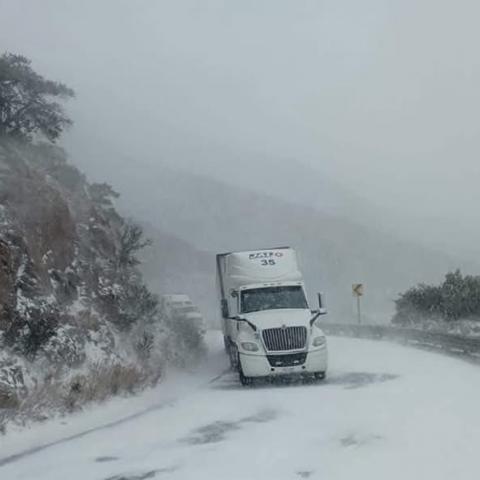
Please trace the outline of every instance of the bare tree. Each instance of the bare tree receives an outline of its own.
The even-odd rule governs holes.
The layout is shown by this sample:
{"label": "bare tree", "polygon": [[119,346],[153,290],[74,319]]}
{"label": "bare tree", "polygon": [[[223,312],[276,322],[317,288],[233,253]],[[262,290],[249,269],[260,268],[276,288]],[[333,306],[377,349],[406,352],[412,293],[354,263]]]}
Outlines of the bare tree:
{"label": "bare tree", "polygon": [[143,230],[139,225],[127,223],[124,227],[121,237],[120,243],[119,260],[119,267],[132,267],[138,265],[140,262],[135,254],[145,247],[151,245],[151,240],[145,239],[143,237]]}

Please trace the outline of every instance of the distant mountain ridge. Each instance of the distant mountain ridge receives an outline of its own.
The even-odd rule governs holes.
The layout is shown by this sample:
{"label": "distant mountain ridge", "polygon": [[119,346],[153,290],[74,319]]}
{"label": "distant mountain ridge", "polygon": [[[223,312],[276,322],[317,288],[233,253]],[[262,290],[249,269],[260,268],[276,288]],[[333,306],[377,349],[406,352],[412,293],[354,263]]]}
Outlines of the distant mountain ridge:
{"label": "distant mountain ridge", "polygon": [[438,249],[466,259],[476,259],[480,253],[475,216],[465,212],[462,218],[450,218],[446,212],[440,211],[435,215],[422,215],[413,205],[396,208],[384,206],[381,201],[372,201],[364,191],[356,192],[344,187],[341,176],[332,178],[332,172],[326,171],[321,158],[305,158],[300,151],[297,156],[280,156],[246,148],[237,149],[210,141],[186,138],[182,141],[164,142],[158,150],[156,146],[142,151],[134,159],[97,139],[88,145],[72,145],[72,150],[79,152],[75,161],[96,178],[107,178],[125,194],[129,202],[135,202],[137,194],[130,181],[139,173],[133,170],[142,170],[154,176],[167,167],[186,173],[213,179],[231,186],[256,191],[302,207],[313,208],[327,214],[385,232],[399,239],[422,245],[426,249]]}

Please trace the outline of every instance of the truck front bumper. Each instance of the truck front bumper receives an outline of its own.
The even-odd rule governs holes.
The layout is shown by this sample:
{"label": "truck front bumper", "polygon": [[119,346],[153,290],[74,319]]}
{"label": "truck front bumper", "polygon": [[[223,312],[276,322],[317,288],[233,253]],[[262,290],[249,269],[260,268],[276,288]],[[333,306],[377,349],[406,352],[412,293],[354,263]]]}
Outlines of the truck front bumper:
{"label": "truck front bumper", "polygon": [[327,348],[325,347],[302,353],[291,354],[287,353],[279,355],[257,355],[240,353],[240,360],[243,373],[246,377],[260,377],[303,374],[310,374],[326,372],[328,364],[327,359]]}

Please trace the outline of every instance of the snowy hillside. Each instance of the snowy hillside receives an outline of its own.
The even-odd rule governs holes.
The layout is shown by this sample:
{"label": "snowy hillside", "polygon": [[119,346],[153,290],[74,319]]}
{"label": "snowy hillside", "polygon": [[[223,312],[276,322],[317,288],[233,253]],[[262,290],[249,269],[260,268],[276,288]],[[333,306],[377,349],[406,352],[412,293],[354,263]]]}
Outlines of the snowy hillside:
{"label": "snowy hillside", "polygon": [[117,194],[106,184],[89,184],[81,173],[67,162],[62,149],[49,145],[29,146],[2,138],[0,145],[0,413],[0,424],[13,417],[21,421],[48,416],[53,408],[59,411],[72,410],[90,400],[101,400],[121,391],[133,391],[158,380],[166,363],[175,358],[193,356],[201,342],[185,345],[185,332],[179,333],[176,326],[158,310],[156,297],[145,286],[137,266],[137,255],[144,243],[140,229],[122,218],[113,207]]}

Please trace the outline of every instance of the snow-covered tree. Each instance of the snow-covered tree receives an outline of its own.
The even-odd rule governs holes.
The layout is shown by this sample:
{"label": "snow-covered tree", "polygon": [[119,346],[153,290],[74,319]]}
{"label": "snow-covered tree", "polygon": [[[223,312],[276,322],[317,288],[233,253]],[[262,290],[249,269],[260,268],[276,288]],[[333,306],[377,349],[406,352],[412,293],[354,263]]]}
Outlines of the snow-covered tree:
{"label": "snow-covered tree", "polygon": [[47,80],[32,69],[30,60],[23,56],[9,53],[4,53],[0,58],[0,133],[19,138],[29,140],[34,134],[39,133],[48,140],[54,142],[58,138],[65,128],[72,124],[71,119],[66,115],[62,106],[56,99],[64,100],[74,96],[74,91],[62,83]]}

